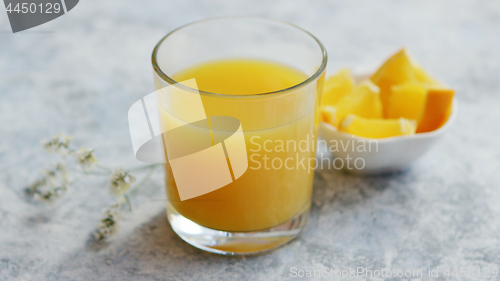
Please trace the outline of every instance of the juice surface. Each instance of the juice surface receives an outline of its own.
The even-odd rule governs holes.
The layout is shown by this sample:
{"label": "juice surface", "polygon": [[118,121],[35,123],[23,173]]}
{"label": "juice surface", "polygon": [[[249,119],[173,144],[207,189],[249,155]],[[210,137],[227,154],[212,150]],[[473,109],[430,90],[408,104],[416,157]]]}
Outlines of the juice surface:
{"label": "juice surface", "polygon": [[202,64],[179,72],[171,77],[175,80],[180,82],[188,79],[195,78],[199,89],[206,92],[235,95],[247,95],[264,93],[276,91],[288,88],[298,84],[305,80],[308,77],[303,73],[293,68],[280,64],[272,62],[256,60],[251,60],[235,59],[233,60],[220,60]]}
{"label": "juice surface", "polygon": [[[237,59],[210,62],[189,68],[171,77],[178,82],[195,77],[199,90],[216,93],[242,96],[242,98],[222,95],[209,97],[201,95],[207,116],[223,115],[236,117],[240,120],[245,137],[249,166],[246,172],[239,178],[224,187],[196,198],[180,201],[176,185],[169,164],[165,165],[168,203],[182,215],[194,222],[209,228],[228,231],[256,231],[282,224],[303,211],[309,208],[314,170],[308,169],[307,162],[314,157],[314,146],[317,127],[318,96],[315,87],[298,89],[289,93],[250,98],[243,96],[248,95],[282,90],[298,84],[308,78],[305,74],[288,66],[266,61]],[[160,108],[160,124],[172,116],[167,110]],[[301,142],[308,142],[308,149],[300,149],[297,145]],[[277,147],[281,141],[286,147]],[[304,165],[295,164],[303,159]],[[288,166],[283,165],[288,158]]]}

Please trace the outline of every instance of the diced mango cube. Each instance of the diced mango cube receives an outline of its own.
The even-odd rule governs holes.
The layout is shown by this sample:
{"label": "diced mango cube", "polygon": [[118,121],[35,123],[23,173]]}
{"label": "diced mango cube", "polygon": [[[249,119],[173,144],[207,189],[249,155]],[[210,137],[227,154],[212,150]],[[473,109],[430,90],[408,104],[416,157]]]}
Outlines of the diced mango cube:
{"label": "diced mango cube", "polygon": [[382,65],[370,78],[380,89],[380,97],[383,107],[383,116],[387,118],[388,100],[391,90],[391,86],[404,83],[409,81],[413,81],[416,79],[413,65],[409,54],[405,48],[403,48],[392,56],[386,61]]}
{"label": "diced mango cube", "polygon": [[341,69],[334,75],[328,78],[325,83],[321,103],[322,106],[333,106],[344,96],[352,93],[354,86],[354,82],[351,73],[350,69]]}
{"label": "diced mango cube", "polygon": [[324,118],[328,118],[327,122],[337,127],[342,119],[343,120],[346,115],[353,114],[367,118],[382,118],[382,107],[379,96],[379,88],[370,81],[368,80],[361,83],[355,87],[352,94],[343,97],[334,106],[326,107],[327,109],[323,114]]}
{"label": "diced mango cube", "polygon": [[415,120],[410,120],[402,118],[396,119],[370,119],[350,114],[342,122],[340,126],[340,130],[357,136],[369,138],[384,138],[405,135],[410,135],[415,133],[417,124]]}
{"label": "diced mango cube", "polygon": [[392,86],[388,99],[387,110],[387,118],[403,118],[416,120],[419,122],[423,113],[426,104],[427,90],[423,84],[411,81],[403,84],[395,85]]}
{"label": "diced mango cube", "polygon": [[417,128],[417,133],[429,132],[437,129],[444,125],[451,114],[454,95],[454,89],[438,88],[430,88],[427,93],[427,99],[424,112],[420,121]]}

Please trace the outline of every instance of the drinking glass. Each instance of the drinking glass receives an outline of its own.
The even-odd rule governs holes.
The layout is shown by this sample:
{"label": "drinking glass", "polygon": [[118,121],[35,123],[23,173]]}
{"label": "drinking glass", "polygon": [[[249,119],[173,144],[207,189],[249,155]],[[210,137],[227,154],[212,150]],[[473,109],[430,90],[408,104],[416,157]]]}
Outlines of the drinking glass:
{"label": "drinking glass", "polygon": [[[317,131],[320,117],[319,110],[322,87],[328,55],[319,40],[303,29],[282,21],[256,17],[226,17],[203,20],[186,25],[167,34],[154,48],[152,59],[155,87],[161,89],[179,82],[172,78],[176,73],[200,64],[218,60],[237,59],[267,61],[288,66],[305,74],[303,81],[291,87],[270,92],[245,95],[232,95],[208,92],[198,89],[207,116],[227,116],[236,118],[240,122],[244,137],[248,163],[247,171],[226,186],[192,199],[181,200],[170,162],[165,165],[167,204],[167,216],[173,230],[184,240],[194,246],[207,251],[222,254],[245,254],[261,252],[280,246],[297,237],[305,225],[309,214],[313,181]],[[160,119],[174,109],[170,100],[160,98]],[[196,178],[197,174],[193,172],[192,177]]]}

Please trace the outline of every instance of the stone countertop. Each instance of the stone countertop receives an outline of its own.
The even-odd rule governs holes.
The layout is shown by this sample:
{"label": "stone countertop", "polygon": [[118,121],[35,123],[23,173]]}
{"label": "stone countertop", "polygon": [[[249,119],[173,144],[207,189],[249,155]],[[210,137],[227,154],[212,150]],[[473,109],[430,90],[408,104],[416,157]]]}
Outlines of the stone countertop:
{"label": "stone countertop", "polygon": [[[294,279],[292,271],[321,269],[348,270],[362,267],[374,270],[423,270],[425,280],[444,280],[446,268],[482,268],[482,273],[468,280],[496,280],[485,276],[485,268],[500,267],[500,152],[499,147],[500,93],[500,3],[495,1],[196,1],[87,1],[81,2],[66,15],[41,26],[16,34],[11,33],[6,13],[0,13],[0,280],[265,280]],[[183,24],[208,17],[237,14],[260,15],[285,20],[309,30],[323,42],[329,53],[329,73],[343,66],[360,67],[376,65],[401,46],[406,45],[420,63],[457,90],[459,113],[454,125],[442,141],[405,173],[376,177],[358,177],[338,171],[319,171],[315,178],[311,217],[303,234],[288,245],[263,255],[243,257],[226,257],[202,252],[185,243],[172,232],[165,217],[164,192],[161,172],[156,173],[132,199],[133,213],[124,212],[121,230],[111,243],[97,244],[90,236],[104,210],[113,200],[106,188],[106,179],[97,177],[75,184],[63,198],[50,206],[28,200],[23,194],[23,189],[41,167],[51,161],[39,146],[39,140],[61,131],[73,135],[76,144],[94,148],[101,163],[111,166],[131,166],[139,163],[133,157],[126,116],[130,105],[153,89],[150,55],[155,44],[166,33]],[[428,268],[439,269],[439,278],[428,278]],[[461,279],[453,275],[449,280]]]}

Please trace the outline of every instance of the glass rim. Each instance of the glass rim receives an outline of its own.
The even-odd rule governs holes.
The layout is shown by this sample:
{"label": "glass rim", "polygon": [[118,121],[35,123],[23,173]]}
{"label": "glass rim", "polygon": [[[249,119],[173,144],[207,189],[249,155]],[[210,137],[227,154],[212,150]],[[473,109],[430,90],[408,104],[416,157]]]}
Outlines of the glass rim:
{"label": "glass rim", "polygon": [[[325,48],[321,42],[314,35],[302,28],[282,20],[273,19],[265,17],[253,16],[224,16],[222,17],[213,17],[192,22],[181,26],[173,30],[163,37],[156,45],[152,53],[152,63],[155,73],[163,80],[171,85],[178,84],[183,88],[193,91],[197,91],[201,94],[211,96],[218,96],[243,98],[267,96],[284,93],[293,90],[306,86],[310,84],[322,75],[326,68],[327,60],[327,53]],[[322,60],[320,65],[316,71],[306,79],[295,85],[279,90],[268,92],[245,95],[237,95],[217,93],[209,92],[191,88],[175,80],[163,72],[160,67],[157,60],[157,54],[162,43],[171,35],[185,28],[193,25],[210,21],[221,20],[224,19],[250,19],[263,20],[287,25],[310,36],[318,45],[322,54]]]}

